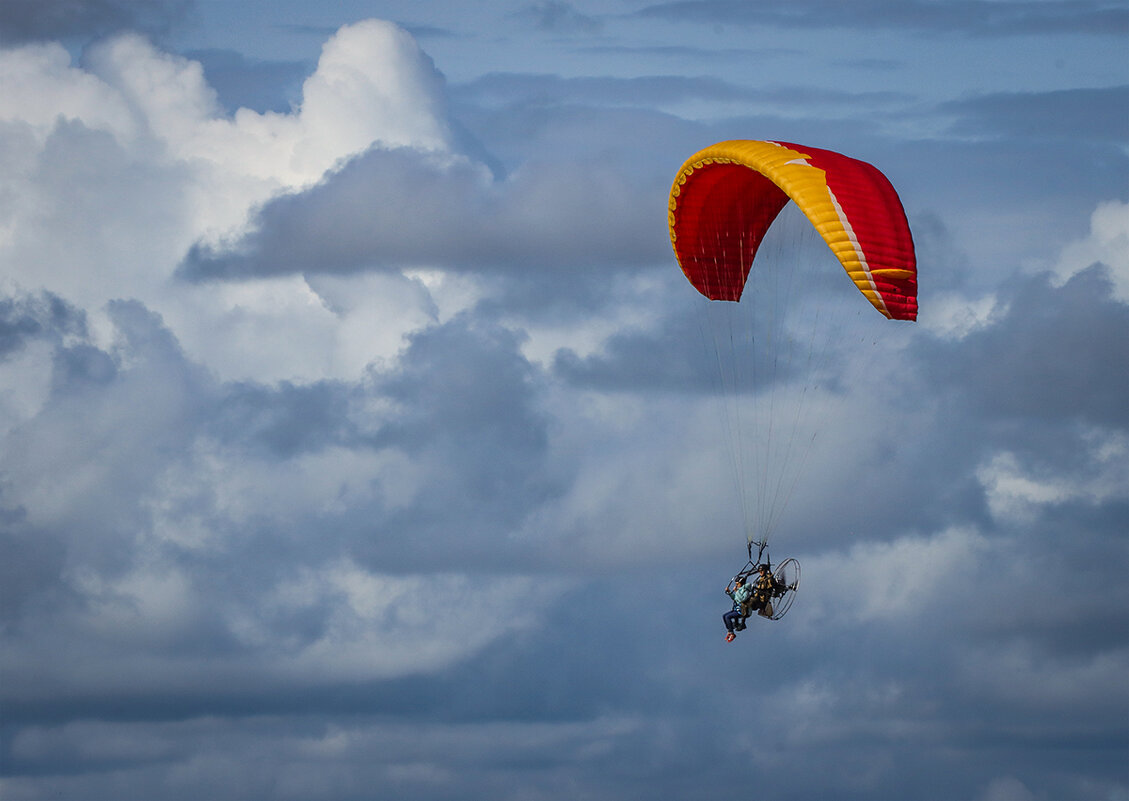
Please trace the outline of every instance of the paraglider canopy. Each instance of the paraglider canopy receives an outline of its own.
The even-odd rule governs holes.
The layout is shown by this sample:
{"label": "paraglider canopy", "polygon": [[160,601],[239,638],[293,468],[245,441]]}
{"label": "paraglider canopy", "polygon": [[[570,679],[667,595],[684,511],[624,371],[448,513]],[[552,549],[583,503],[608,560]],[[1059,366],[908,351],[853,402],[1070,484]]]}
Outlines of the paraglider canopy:
{"label": "paraglider canopy", "polygon": [[739,140],[716,143],[686,160],[674,180],[669,199],[669,225],[672,244],[682,270],[697,290],[712,300],[739,301],[756,252],[774,219],[790,199],[795,202],[832,250],[854,283],[880,313],[891,319],[914,320],[917,312],[916,263],[912,238],[901,202],[887,178],[872,165],[834,152],[781,142]]}

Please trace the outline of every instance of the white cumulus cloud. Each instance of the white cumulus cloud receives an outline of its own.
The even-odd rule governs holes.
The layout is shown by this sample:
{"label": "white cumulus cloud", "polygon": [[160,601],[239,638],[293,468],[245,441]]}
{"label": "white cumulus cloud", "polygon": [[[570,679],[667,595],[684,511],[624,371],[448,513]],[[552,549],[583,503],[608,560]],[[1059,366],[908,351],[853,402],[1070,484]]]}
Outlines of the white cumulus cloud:
{"label": "white cumulus cloud", "polygon": [[[0,175],[0,270],[13,285],[30,292],[46,288],[91,313],[95,331],[113,328],[99,318],[107,300],[133,298],[159,312],[188,351],[226,377],[309,378],[358,371],[377,354],[394,355],[403,333],[431,318],[426,292],[400,290],[388,279],[376,288],[361,281],[349,304],[329,305],[300,278],[235,285],[186,286],[172,275],[190,245],[239,235],[254,208],[272,197],[312,185],[345,160],[372,147],[412,148],[434,154],[450,154],[451,142],[443,78],[409,34],[392,23],[370,20],[343,27],[326,42],[316,71],[306,80],[300,105],[289,114],[238,109],[230,118],[222,111],[199,63],[161,51],[137,34],[120,34],[92,48],[79,66],[58,43],[0,50],[0,146],[5,168]],[[396,313],[388,314],[389,290],[400,299]],[[282,331],[294,346],[280,351],[278,336]]]}
{"label": "white cumulus cloud", "polygon": [[1129,304],[1129,203],[1113,200],[1099,204],[1091,214],[1090,236],[1069,244],[1063,249],[1056,266],[1056,274],[1064,280],[1097,262],[1104,264],[1109,268],[1114,285],[1115,297]]}

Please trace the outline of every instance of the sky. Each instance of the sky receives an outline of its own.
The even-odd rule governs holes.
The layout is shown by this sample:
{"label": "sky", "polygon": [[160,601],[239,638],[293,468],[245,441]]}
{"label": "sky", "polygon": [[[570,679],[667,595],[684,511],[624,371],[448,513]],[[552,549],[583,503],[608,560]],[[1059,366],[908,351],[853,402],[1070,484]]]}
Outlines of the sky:
{"label": "sky", "polygon": [[[0,6],[0,795],[7,801],[124,799],[689,799],[741,794],[792,799],[1058,801],[1129,799],[1129,47],[1129,5],[1123,0],[614,0],[592,1],[6,0]],[[672,178],[694,152],[723,139],[783,139],[873,162],[899,191],[917,246],[920,315],[914,324],[882,320],[795,217],[757,262],[816,265],[799,300],[780,302],[792,337],[807,331],[817,296],[846,314],[820,343],[824,361],[806,385],[786,375],[728,396],[716,380],[715,310],[682,277],[670,246],[666,210]],[[745,506],[761,507],[760,433],[731,427],[758,404],[780,421],[803,393],[802,458],[770,542],[771,559],[798,558],[803,578],[790,612],[724,641],[725,584],[747,559]],[[736,359],[762,358],[763,336]]]}

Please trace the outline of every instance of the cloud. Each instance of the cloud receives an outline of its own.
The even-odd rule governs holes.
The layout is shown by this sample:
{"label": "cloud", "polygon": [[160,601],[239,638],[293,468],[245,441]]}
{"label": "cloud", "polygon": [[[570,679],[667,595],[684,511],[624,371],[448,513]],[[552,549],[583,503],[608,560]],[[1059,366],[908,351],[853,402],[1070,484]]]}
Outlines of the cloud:
{"label": "cloud", "polygon": [[1035,801],[1036,797],[1023,783],[1013,777],[1008,776],[994,779],[989,783],[981,797],[983,801]]}
{"label": "cloud", "polygon": [[1122,303],[1129,303],[1129,203],[1117,201],[1108,201],[1099,204],[1091,216],[1089,236],[1068,244],[1062,251],[1055,266],[1055,274],[1064,281],[1096,264],[1104,265],[1113,284],[1113,296]]}
{"label": "cloud", "polygon": [[172,25],[183,20],[192,8],[193,0],[89,0],[77,3],[70,0],[7,0],[0,15],[0,44],[77,37],[88,40],[116,31],[133,30],[155,33],[167,32]]}
{"label": "cloud", "polygon": [[602,28],[601,22],[596,18],[578,11],[572,4],[561,0],[543,0],[539,2],[528,5],[513,15],[540,30],[565,35],[571,34],[588,35],[598,34]]}
{"label": "cloud", "polygon": [[1126,387],[1124,370],[1129,368],[1129,307],[1113,299],[1108,269],[1096,265],[1075,275],[1059,288],[1052,287],[1046,275],[1016,279],[1005,291],[1002,313],[996,325],[977,329],[958,342],[940,346],[928,360],[934,384],[941,393],[960,385],[967,402],[989,418],[1052,421],[1079,421],[1121,429],[1129,428],[1129,417],[1122,401]]}
{"label": "cloud", "polygon": [[[225,109],[204,68],[132,36],[111,38],[74,66],[62,48],[37,44],[0,53],[0,266],[0,691],[4,798],[489,797],[732,796],[735,785],[798,798],[1037,796],[1089,799],[1123,794],[1127,597],[1123,535],[1126,516],[1125,305],[1120,296],[1123,156],[1109,143],[919,140],[874,135],[874,127],[758,116],[701,123],[654,108],[689,85],[508,76],[472,84],[456,113],[503,169],[461,148],[442,75],[399,27],[363,22],[336,33],[292,112]],[[771,551],[803,562],[805,583],[788,617],[723,642],[724,580],[745,561],[745,532],[702,348],[693,294],[671,259],[662,210],[676,166],[701,143],[766,128],[824,135],[887,169],[908,200],[923,266],[923,323],[887,326],[881,339],[834,327],[818,386],[805,397],[819,435]],[[839,286],[812,282],[807,294],[822,299]]]}
{"label": "cloud", "polygon": [[[376,144],[439,153],[451,146],[441,76],[407,33],[388,23],[370,21],[344,27],[326,43],[317,71],[305,81],[301,106],[286,114],[240,109],[230,117],[222,110],[198,63],[161,52],[135,34],[121,34],[89,49],[80,68],[57,43],[0,50],[0,135],[8,165],[0,181],[0,261],[14,285],[31,290],[43,287],[89,310],[95,331],[110,328],[98,309],[111,298],[132,297],[161,313],[191,352],[229,376],[289,378],[358,373],[375,354],[360,343],[385,343],[390,355],[399,347],[403,317],[379,314],[386,304],[419,308],[423,321],[432,307],[419,285],[396,276],[382,281],[355,282],[348,303],[331,303],[330,281],[319,282],[325,299],[302,280],[262,282],[257,288],[173,286],[169,279],[193,242],[223,240],[244,228],[250,210],[274,196],[314,184],[341,161]],[[287,336],[296,341],[282,361],[275,346],[281,316],[288,316]],[[325,346],[335,349],[340,358],[325,359]]]}
{"label": "cloud", "polygon": [[707,303],[673,266],[664,274],[660,305],[633,327],[623,326],[605,339],[600,350],[581,356],[567,348],[555,354],[554,366],[560,376],[579,385],[613,391],[648,391],[656,389],[743,395],[767,394],[780,384],[792,382],[810,387],[835,388],[847,353],[866,337],[873,341],[893,332],[873,325],[883,318],[867,319],[858,312],[869,309],[864,299],[844,286],[842,268],[812,226],[793,204],[783,211],[760,246],[740,303]]}
{"label": "cloud", "polygon": [[1119,4],[1100,0],[1092,2],[999,2],[980,0],[958,4],[920,0],[892,4],[883,0],[870,0],[845,6],[832,0],[810,0],[801,3],[773,1],[752,6],[731,0],[711,0],[707,2],[687,0],[651,5],[636,12],[639,16],[660,18],[678,22],[720,23],[808,28],[890,28],[926,32],[945,32],[997,37],[1068,32],[1096,36],[1118,35],[1129,29],[1129,14]]}
{"label": "cloud", "polygon": [[711,104],[745,104],[775,108],[784,107],[796,108],[818,104],[821,109],[846,108],[863,104],[879,106],[905,102],[909,99],[907,95],[889,91],[853,92],[807,86],[749,87],[711,77],[694,77],[663,75],[626,78],[602,77],[570,77],[508,73],[493,73],[454,88],[453,95],[461,101],[483,104],[519,104],[531,106],[544,106],[574,104],[670,108],[674,110]]}
{"label": "cloud", "polygon": [[1066,469],[1058,469],[1030,458],[1021,458],[1011,451],[1000,452],[977,470],[977,477],[984,486],[990,511],[996,519],[1030,521],[1037,518],[1040,510],[1046,507],[1080,504],[1098,505],[1127,500],[1124,488],[1129,477],[1129,436],[1095,429],[1079,439],[1077,461],[1082,465]]}
{"label": "cloud", "polygon": [[0,358],[7,358],[21,350],[32,341],[42,339],[57,343],[66,335],[85,334],[85,318],[80,311],[70,306],[60,298],[50,293],[43,293],[37,296],[5,297],[0,304]]}
{"label": "cloud", "polygon": [[[864,542],[853,546],[845,556],[834,554],[822,560],[810,560],[807,571],[815,580],[810,592],[804,592],[805,606],[809,606],[808,619],[841,615],[860,622],[916,618],[925,610],[943,605],[949,597],[970,595],[976,589],[969,582],[970,576],[963,566],[979,559],[986,547],[984,540],[971,530],[947,530],[933,538],[903,537],[889,543]],[[850,596],[851,602],[844,606],[838,600]]]}
{"label": "cloud", "polygon": [[990,135],[1020,139],[1051,138],[1117,143],[1129,139],[1129,121],[1123,111],[1129,100],[1129,85],[1105,88],[1064,90],[1042,93],[998,93],[943,103],[938,108],[939,112],[959,115],[959,121],[953,125],[953,131],[959,135]]}
{"label": "cloud", "polygon": [[[884,152],[873,155],[874,162],[891,178],[905,205],[916,240],[921,233],[931,237],[920,244],[931,249],[920,258],[925,268],[935,265],[927,279],[932,288],[950,289],[958,282],[968,296],[987,294],[1010,282],[1010,275],[1019,269],[1036,272],[1050,270],[1066,239],[1081,238],[1087,235],[1095,207],[1121,195],[1129,161],[1117,146],[1080,138],[1065,146],[1061,140],[1041,139],[1034,130],[1029,137],[1009,139],[993,137],[967,141],[941,140],[894,142]],[[919,319],[930,325],[933,308],[925,305]],[[929,228],[941,222],[946,239],[937,239]],[[863,152],[875,144],[866,136],[858,143]],[[960,244],[954,253],[950,239]]]}
{"label": "cloud", "polygon": [[295,61],[265,61],[249,59],[239,52],[212,48],[186,52],[185,56],[202,64],[209,83],[215,89],[220,102],[229,115],[243,107],[260,112],[271,111],[283,114],[299,103],[302,82],[310,70],[310,65]]}
{"label": "cloud", "polygon": [[[71,543],[98,560],[99,543],[104,536],[120,546],[128,541],[128,528],[144,518],[144,511],[129,503],[119,503],[122,497],[143,497],[155,476],[169,463],[166,454],[183,450],[212,387],[199,368],[184,361],[173,338],[160,325],[159,319],[135,302],[113,303],[109,313],[120,341],[111,352],[101,350],[85,339],[53,346],[50,391],[35,412],[24,419],[8,434],[9,450],[3,459],[8,501],[23,510],[22,523],[39,528],[86,531]],[[71,467],[60,475],[60,459]]]}
{"label": "cloud", "polygon": [[223,399],[210,425],[216,437],[228,443],[244,442],[251,451],[267,457],[292,458],[302,453],[320,451],[335,444],[348,444],[359,438],[355,425],[348,419],[349,387],[341,383],[324,381],[311,384],[295,385],[285,381],[276,387],[242,383],[234,385]]}
{"label": "cloud", "polygon": [[[42,45],[2,51],[4,103],[0,103],[0,118],[28,125],[39,147],[26,153],[28,165],[16,175],[29,176],[39,152],[69,130],[102,144],[93,132],[108,134],[112,142],[99,145],[105,150],[116,148],[119,172],[128,164],[136,172],[159,171],[163,184],[177,183],[190,196],[193,216],[174,220],[195,236],[214,236],[242,223],[248,207],[282,190],[313,184],[339,161],[374,145],[441,151],[450,146],[441,77],[408,34],[389,23],[370,21],[343,28],[326,43],[317,70],[304,82],[301,106],[293,114],[261,113],[242,108],[229,120],[220,112],[214,90],[205,82],[201,64],[159,52],[137,35],[120,35],[90,50],[85,70],[71,67],[66,52],[57,45]],[[201,199],[210,194],[231,195],[225,204]]]}
{"label": "cloud", "polygon": [[178,272],[187,279],[243,278],[298,272],[342,274],[368,269],[393,270],[434,265],[488,271],[563,268],[591,273],[604,268],[650,261],[659,256],[659,227],[639,188],[632,185],[611,166],[599,162],[579,167],[585,180],[577,182],[575,169],[552,164],[528,166],[497,185],[480,166],[462,160],[444,163],[414,149],[387,150],[380,148],[357,158],[319,185],[303,193],[277,199],[258,211],[251,234],[228,246],[194,245]]}
{"label": "cloud", "polygon": [[[54,354],[50,393],[7,437],[0,472],[5,477],[0,545],[34,581],[14,580],[5,584],[5,623],[31,634],[43,614],[55,622],[31,636],[32,647],[5,649],[5,708],[15,714],[43,715],[66,697],[78,705],[107,694],[129,707],[156,692],[207,696],[214,681],[204,662],[223,674],[228,687],[374,679],[438,670],[510,631],[530,626],[532,612],[560,590],[521,577],[471,578],[445,570],[485,560],[496,566],[497,533],[515,527],[531,507],[553,492],[555,479],[546,472],[545,422],[535,410],[535,377],[507,331],[473,329],[464,319],[415,337],[402,362],[373,372],[366,383],[268,387],[220,383],[188,359],[158,317],[133,300],[112,304],[115,347],[107,352],[90,343],[63,308],[29,299],[6,304],[28,332],[19,348],[45,339]],[[90,649],[82,670],[36,674],[37,655],[79,646]],[[454,594],[461,603],[434,619],[433,592]],[[273,680],[263,677],[260,659],[274,653]],[[113,668],[127,653],[136,658],[134,670]]]}

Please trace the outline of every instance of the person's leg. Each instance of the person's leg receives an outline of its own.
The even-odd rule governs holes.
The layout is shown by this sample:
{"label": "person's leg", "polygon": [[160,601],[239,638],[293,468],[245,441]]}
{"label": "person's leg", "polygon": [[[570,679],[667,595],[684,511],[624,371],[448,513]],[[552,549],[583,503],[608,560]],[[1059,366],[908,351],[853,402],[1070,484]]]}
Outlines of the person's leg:
{"label": "person's leg", "polygon": [[732,642],[735,637],[734,627],[736,619],[740,616],[736,609],[723,614],[723,620],[727,629],[726,642]]}

